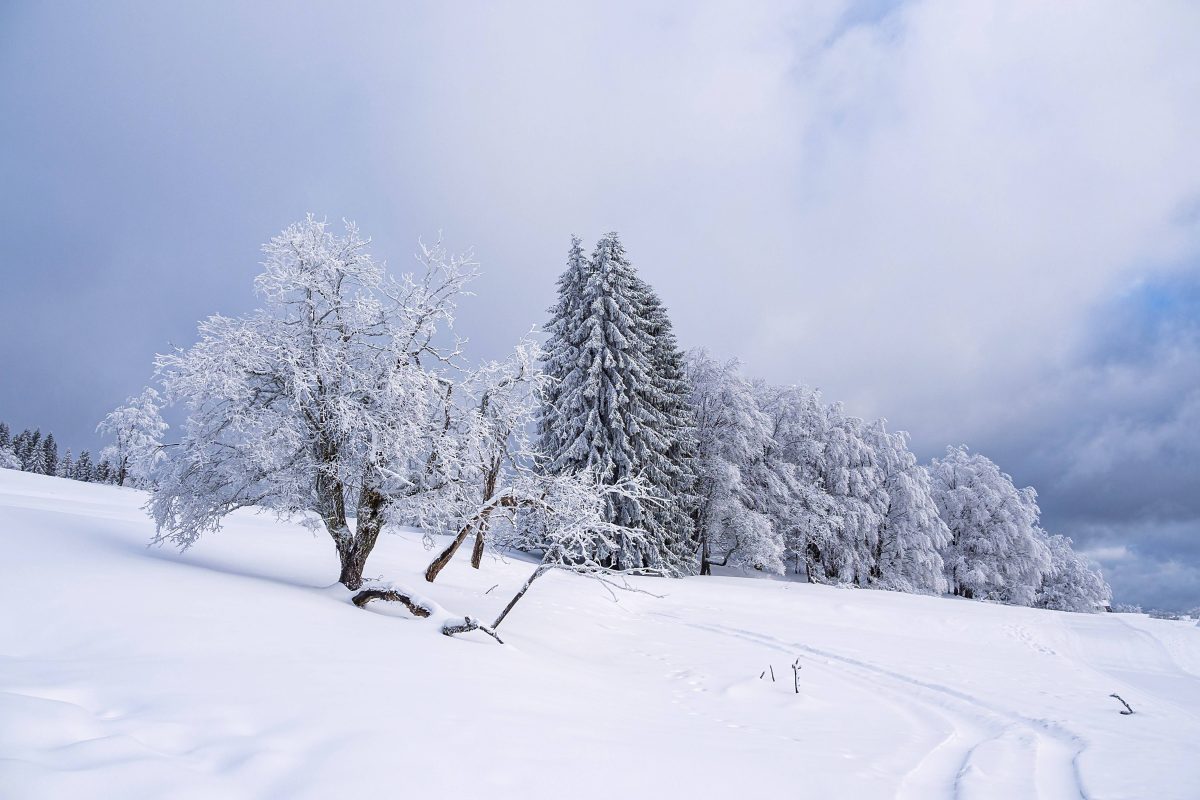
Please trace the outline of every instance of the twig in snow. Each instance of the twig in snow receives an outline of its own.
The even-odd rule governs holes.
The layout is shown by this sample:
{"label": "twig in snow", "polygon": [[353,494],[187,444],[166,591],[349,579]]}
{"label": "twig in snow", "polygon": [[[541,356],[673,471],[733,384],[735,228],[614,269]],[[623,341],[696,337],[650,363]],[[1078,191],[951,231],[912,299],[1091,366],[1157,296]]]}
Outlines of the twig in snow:
{"label": "twig in snow", "polygon": [[799,671],[801,668],[799,656],[798,656],[791,666],[794,674],[794,689],[796,694],[799,694],[799,686],[798,679]]}
{"label": "twig in snow", "polygon": [[1130,706],[1125,700],[1115,693],[1110,694],[1110,696],[1116,699],[1124,705],[1126,710],[1118,712],[1123,715],[1131,715],[1135,713],[1133,709]]}
{"label": "twig in snow", "polygon": [[773,665],[771,665],[770,668],[770,672],[773,683],[774,682],[776,681],[775,675],[773,669]]}
{"label": "twig in snow", "polygon": [[493,590],[499,586],[499,584],[496,584],[491,587],[487,590],[485,591],[485,595],[490,593]]}

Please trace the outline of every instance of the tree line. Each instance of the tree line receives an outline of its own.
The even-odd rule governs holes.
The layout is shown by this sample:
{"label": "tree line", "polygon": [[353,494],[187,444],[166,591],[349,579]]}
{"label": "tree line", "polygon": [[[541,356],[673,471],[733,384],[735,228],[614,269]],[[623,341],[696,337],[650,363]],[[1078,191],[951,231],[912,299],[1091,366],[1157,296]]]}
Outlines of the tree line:
{"label": "tree line", "polygon": [[61,453],[53,433],[42,434],[40,428],[24,430],[14,436],[9,425],[0,420],[0,467],[86,482],[147,487],[151,485],[153,467],[161,457],[160,440],[168,427],[159,414],[161,399],[153,388],[147,388],[138,396],[129,398],[126,403],[110,412],[97,426],[97,432],[112,440],[101,450],[99,460],[94,460],[90,451],[84,448],[76,458],[70,447]]}
{"label": "tree line", "polygon": [[737,361],[718,362],[702,349],[681,353],[662,302],[631,265],[616,233],[609,233],[587,257],[578,239],[573,239],[549,325],[544,368],[550,379],[540,418],[540,444],[548,471],[564,475],[589,469],[608,483],[636,475],[648,482],[651,501],[631,499],[605,511],[609,520],[644,530],[643,550],[623,544],[602,554],[604,563],[620,567],[666,568],[677,574],[710,574],[715,564],[783,574],[789,567],[814,582],[843,583],[908,592],[939,593],[1077,611],[1097,610],[1110,604],[1111,592],[1097,569],[1072,549],[1070,540],[1041,529],[1035,490],[1015,488],[1011,478],[985,457],[960,445],[923,466],[909,449],[907,433],[889,431],[884,419],[866,423],[804,385],[774,385],[744,376]]}
{"label": "tree line", "polygon": [[[1101,575],[1062,538],[1041,530],[1035,491],[1019,488],[987,458],[958,446],[924,466],[909,449],[907,434],[855,417],[803,385],[776,385],[744,376],[737,361],[720,362],[702,350],[683,351],[661,298],[637,272],[616,233],[603,235],[589,254],[573,236],[543,344],[527,337],[497,362],[472,363],[453,330],[458,301],[477,274],[474,259],[421,244],[414,271],[393,277],[351,223],[340,234],[310,215],[265,244],[263,270],[253,283],[262,307],[240,318],[213,316],[201,322],[196,344],[158,356],[155,389],[149,389],[106,417],[109,469],[150,490],[157,542],[189,547],[236,509],[255,505],[297,519],[331,537],[339,564],[339,581],[361,601],[396,599],[430,615],[415,593],[368,578],[365,563],[387,524],[417,525],[436,554],[424,575],[432,582],[468,541],[475,569],[488,548],[514,547],[541,554],[540,565],[491,627],[467,617],[443,631],[493,630],[538,576],[557,568],[622,585],[622,574],[705,575],[720,567],[805,575],[808,580],[1084,611],[1105,607],[1111,595]],[[165,442],[160,403],[184,404],[188,416],[174,441]]]}

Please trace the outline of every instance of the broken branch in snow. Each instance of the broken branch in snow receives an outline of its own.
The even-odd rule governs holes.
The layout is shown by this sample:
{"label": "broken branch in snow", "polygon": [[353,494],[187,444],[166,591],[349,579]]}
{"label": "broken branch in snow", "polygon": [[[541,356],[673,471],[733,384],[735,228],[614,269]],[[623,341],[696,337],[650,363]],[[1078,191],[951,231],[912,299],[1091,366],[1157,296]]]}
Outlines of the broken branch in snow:
{"label": "broken branch in snow", "polygon": [[[440,617],[443,612],[433,602],[423,600],[399,590],[393,586],[383,585],[362,590],[352,597],[352,601],[358,608],[365,608],[367,604],[373,600],[381,600],[402,603],[415,617],[428,618],[438,611]],[[441,627],[442,634],[448,636],[479,630],[494,638],[499,643],[504,644],[493,628],[483,625],[470,616],[445,618]]]}
{"label": "broken branch in snow", "polygon": [[452,636],[456,634],[479,630],[494,638],[500,644],[504,643],[493,628],[483,625],[470,616],[466,616],[457,621],[447,620],[442,627],[442,633],[447,636]]}
{"label": "broken branch in snow", "polygon": [[376,589],[367,589],[359,592],[352,597],[352,601],[358,608],[363,608],[372,600],[381,600],[399,602],[406,606],[414,616],[426,618],[432,615],[432,609],[415,601],[413,598],[394,589]]}
{"label": "broken branch in snow", "polygon": [[1124,705],[1126,710],[1118,712],[1121,714],[1124,715],[1131,715],[1135,713],[1134,711],[1128,703],[1116,693],[1113,693],[1109,696],[1116,699]]}

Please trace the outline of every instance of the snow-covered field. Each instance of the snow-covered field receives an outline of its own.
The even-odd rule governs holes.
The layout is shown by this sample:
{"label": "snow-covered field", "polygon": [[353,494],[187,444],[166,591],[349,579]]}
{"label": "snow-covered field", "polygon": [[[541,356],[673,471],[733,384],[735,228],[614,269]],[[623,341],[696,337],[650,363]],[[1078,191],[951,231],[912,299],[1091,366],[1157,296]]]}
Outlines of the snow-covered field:
{"label": "snow-covered field", "polygon": [[[0,469],[0,798],[285,798],[366,795],[452,798],[983,797],[1200,798],[1200,627],[1128,615],[1078,615],[965,601],[734,577],[639,581],[663,598],[620,592],[615,600],[596,582],[552,572],[535,586],[502,626],[503,647],[479,632],[451,639],[397,607],[360,611],[331,588],[337,562],[327,537],[245,512],[186,554],[145,547],[152,532],[140,493]],[[367,571],[407,585],[454,611],[491,618],[532,569],[525,561],[489,559],[475,572],[462,553],[433,586],[418,578],[429,558],[416,534],[385,536]],[[1113,691],[1128,699],[1137,714],[1123,717]],[[799,658],[800,693],[793,692],[791,662]]]}

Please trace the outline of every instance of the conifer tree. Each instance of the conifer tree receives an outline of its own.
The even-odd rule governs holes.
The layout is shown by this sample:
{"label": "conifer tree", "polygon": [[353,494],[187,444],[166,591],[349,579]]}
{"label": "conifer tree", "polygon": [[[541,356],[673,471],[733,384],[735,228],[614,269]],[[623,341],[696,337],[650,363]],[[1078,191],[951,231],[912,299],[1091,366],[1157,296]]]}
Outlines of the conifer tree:
{"label": "conifer tree", "polygon": [[664,309],[631,264],[616,232],[600,238],[590,260],[585,259],[579,240],[573,237],[566,270],[559,280],[559,300],[552,309],[544,367],[556,385],[547,393],[539,427],[547,472],[558,475],[592,471],[607,485],[642,477],[656,501],[649,503],[617,494],[608,496],[605,517],[609,523],[646,530],[649,535],[635,538],[618,534],[597,558],[603,565],[623,569],[649,568],[680,572],[692,569],[683,563],[690,538],[687,520],[681,518],[680,494],[689,491],[688,477],[683,469],[687,441],[673,454],[675,439],[686,435],[683,411],[673,406],[681,389],[664,370],[669,360],[662,345],[656,361],[654,331],[663,336],[668,348],[675,348]]}
{"label": "conifer tree", "polygon": [[43,457],[42,474],[53,476],[57,474],[58,464],[58,446],[52,433],[49,433],[43,441],[42,447],[43,451]]}
{"label": "conifer tree", "polygon": [[0,449],[8,449],[12,443],[12,438],[10,429],[6,422],[0,422]]}
{"label": "conifer tree", "polygon": [[83,450],[80,454],[76,462],[73,475],[74,479],[83,482],[90,482],[94,480],[94,470],[91,458],[91,453],[87,450]]}
{"label": "conifer tree", "polygon": [[63,478],[74,478],[75,474],[75,466],[71,448],[67,448],[63,457],[59,461],[56,476]]}

